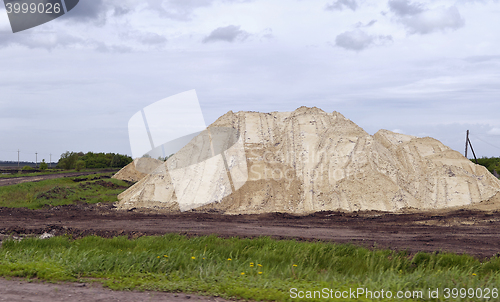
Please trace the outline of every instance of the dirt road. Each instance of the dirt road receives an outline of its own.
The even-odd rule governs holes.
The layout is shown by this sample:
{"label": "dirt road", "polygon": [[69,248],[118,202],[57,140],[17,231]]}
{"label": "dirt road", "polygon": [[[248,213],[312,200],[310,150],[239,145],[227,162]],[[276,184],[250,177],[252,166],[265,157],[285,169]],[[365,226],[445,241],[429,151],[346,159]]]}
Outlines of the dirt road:
{"label": "dirt road", "polygon": [[39,210],[0,208],[0,239],[11,234],[41,234],[45,232],[57,235],[64,234],[71,234],[77,237],[93,234],[108,237],[125,234],[131,238],[144,235],[159,235],[167,233],[178,233],[190,235],[200,235],[217,234],[224,237],[239,236],[243,237],[270,236],[277,238],[294,238],[300,240],[317,240],[355,244],[367,247],[380,247],[401,250],[407,250],[413,253],[420,251],[450,251],[460,253],[467,253],[479,257],[489,257],[500,253],[500,211],[487,212],[464,210],[438,214],[434,213],[392,214],[374,212],[362,213],[321,212],[305,216],[296,216],[284,214],[239,215],[234,216],[215,214],[186,213],[180,214],[154,214],[118,211],[114,210],[111,205],[99,205],[79,204]]}
{"label": "dirt road", "polygon": [[26,182],[36,182],[44,180],[59,178],[66,177],[75,177],[94,174],[101,173],[112,172],[116,172],[116,169],[108,169],[110,170],[105,170],[89,172],[81,172],[61,173],[51,174],[36,176],[26,176],[7,178],[0,178],[0,186],[4,186],[13,185]]}
{"label": "dirt road", "polygon": [[82,301],[95,302],[112,302],[116,301],[125,302],[141,302],[145,301],[156,302],[180,302],[184,301],[203,302],[223,302],[227,300],[216,297],[210,297],[179,293],[150,292],[124,291],[114,291],[104,288],[98,284],[70,283],[63,283],[57,284],[37,282],[27,282],[19,279],[7,280],[0,278],[0,301],[19,302],[33,301],[34,302]]}

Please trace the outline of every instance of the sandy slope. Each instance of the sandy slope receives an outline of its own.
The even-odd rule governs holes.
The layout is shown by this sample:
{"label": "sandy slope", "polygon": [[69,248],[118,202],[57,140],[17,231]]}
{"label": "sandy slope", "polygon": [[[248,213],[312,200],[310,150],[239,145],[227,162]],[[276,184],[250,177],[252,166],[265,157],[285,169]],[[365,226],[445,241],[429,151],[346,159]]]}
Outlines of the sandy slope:
{"label": "sandy slope", "polygon": [[159,160],[151,158],[138,158],[123,168],[112,177],[113,178],[132,182],[136,182],[140,180],[155,170],[158,166],[162,164],[163,162]]}

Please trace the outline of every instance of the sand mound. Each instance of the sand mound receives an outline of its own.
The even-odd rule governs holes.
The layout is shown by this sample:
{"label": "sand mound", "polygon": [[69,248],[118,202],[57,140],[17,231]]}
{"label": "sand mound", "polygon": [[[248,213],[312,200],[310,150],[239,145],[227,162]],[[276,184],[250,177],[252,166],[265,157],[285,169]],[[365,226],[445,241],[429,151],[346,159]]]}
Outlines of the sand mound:
{"label": "sand mound", "polygon": [[[208,129],[233,129],[239,134],[232,148],[240,143],[246,163],[244,169],[233,169],[242,166],[234,152],[221,151],[224,160],[205,157],[200,165],[195,159],[204,147],[210,145],[211,140],[200,137],[195,138],[199,143],[186,146],[164,164],[119,196],[118,209],[127,209],[140,207],[173,211],[195,209],[201,211],[216,211],[229,214],[277,212],[302,213],[331,210],[355,211],[364,210],[397,211],[403,209],[429,210],[471,205],[490,200],[500,191],[500,181],[483,167],[472,163],[460,154],[432,138],[421,138],[381,130],[372,136],[337,112],[327,113],[317,108],[302,107],[292,112],[259,113],[255,112],[229,112],[212,124]],[[189,168],[179,169],[179,161],[189,159]],[[234,172],[247,172],[243,182]],[[186,206],[186,196],[192,197]],[[212,145],[212,155],[216,154]]]}
{"label": "sand mound", "polygon": [[112,178],[133,182],[137,182],[155,170],[156,168],[165,162],[151,158],[138,158],[123,168],[115,174]]}

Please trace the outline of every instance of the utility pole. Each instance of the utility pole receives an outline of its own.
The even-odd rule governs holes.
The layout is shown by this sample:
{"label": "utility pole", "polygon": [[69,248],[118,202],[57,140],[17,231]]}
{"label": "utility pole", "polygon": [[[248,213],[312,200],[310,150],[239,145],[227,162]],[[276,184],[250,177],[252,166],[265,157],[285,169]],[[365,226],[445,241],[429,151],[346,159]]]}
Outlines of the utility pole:
{"label": "utility pole", "polygon": [[467,130],[466,134],[465,149],[465,156],[467,159],[467,151],[469,140],[469,130]]}
{"label": "utility pole", "polygon": [[469,145],[473,154],[476,164],[478,163],[476,156],[471,143],[469,137],[469,130],[467,130],[466,137],[466,142],[465,157],[467,157],[467,146]]}
{"label": "utility pole", "polygon": [[49,167],[50,169],[51,167],[51,155],[53,154],[50,154]]}
{"label": "utility pole", "polygon": [[18,154],[18,171],[19,169],[19,152],[20,154],[19,148],[17,152]]}
{"label": "utility pole", "polygon": [[37,152],[35,152],[36,156],[36,163],[34,164],[36,164],[35,168],[37,168]]}

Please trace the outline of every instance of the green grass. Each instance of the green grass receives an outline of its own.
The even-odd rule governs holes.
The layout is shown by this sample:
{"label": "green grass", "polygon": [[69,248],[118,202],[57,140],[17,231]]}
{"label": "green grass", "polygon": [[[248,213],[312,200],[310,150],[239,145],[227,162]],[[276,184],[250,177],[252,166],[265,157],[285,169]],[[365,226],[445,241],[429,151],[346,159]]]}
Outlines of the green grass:
{"label": "green grass", "polygon": [[[132,240],[122,237],[107,239],[93,236],[75,240],[65,237],[55,237],[44,240],[29,238],[20,241],[5,240],[0,251],[0,275],[58,281],[100,282],[113,289],[126,290],[157,290],[161,291],[199,293],[230,298],[276,301],[296,300],[317,301],[321,299],[290,299],[290,289],[295,287],[299,291],[330,289],[335,291],[364,288],[374,291],[423,291],[426,296],[428,288],[440,288],[440,299],[423,299],[427,301],[481,301],[481,299],[444,299],[442,289],[447,288],[500,288],[500,257],[482,261],[470,256],[444,253],[419,253],[415,255],[387,250],[370,250],[352,245],[284,240],[279,241],[264,237],[253,239],[222,239],[215,236],[188,238],[174,233],[160,237],[142,237]],[[338,301],[374,301],[360,296],[359,299],[334,299]],[[424,301],[407,299],[395,301]]]}
{"label": "green grass", "polygon": [[129,186],[126,182],[114,179],[91,180],[94,178],[106,175],[110,176],[114,173],[102,173],[79,177],[76,177],[80,179],[87,179],[87,181],[78,182],[74,182],[75,177],[71,178],[61,178],[41,181],[39,182],[28,182],[15,185],[0,187],[0,207],[24,207],[32,209],[36,209],[48,205],[54,206],[70,204],[77,202],[95,203],[102,202],[112,202],[117,201],[117,195],[122,192]]}

